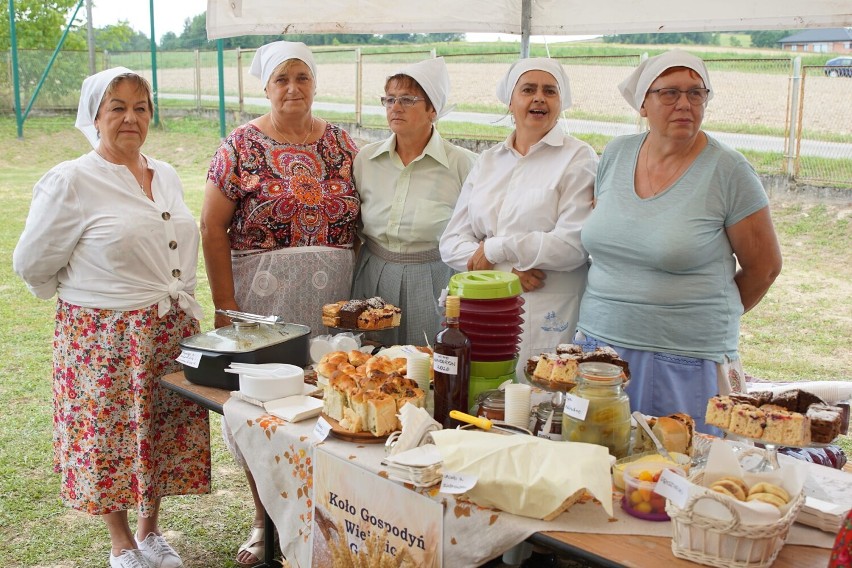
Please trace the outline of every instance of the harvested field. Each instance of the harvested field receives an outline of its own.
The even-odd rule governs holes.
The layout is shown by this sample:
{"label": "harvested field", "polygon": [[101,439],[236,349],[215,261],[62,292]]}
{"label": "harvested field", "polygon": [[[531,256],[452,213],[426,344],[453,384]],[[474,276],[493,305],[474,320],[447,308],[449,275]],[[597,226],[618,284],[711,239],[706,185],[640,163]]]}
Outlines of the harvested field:
{"label": "harvested field", "polygon": [[[786,73],[756,73],[710,69],[715,96],[708,106],[705,121],[730,125],[764,126],[775,129],[785,129],[790,80]],[[617,92],[617,84],[629,74],[631,67],[592,65],[568,65],[573,103],[572,112],[588,116],[600,116],[602,120],[633,121],[636,115]],[[828,78],[812,71],[805,80],[805,129],[852,136],[852,106],[840,103],[852,97],[852,81],[841,78]],[[452,88],[450,101],[458,105],[494,105],[494,111],[503,110],[494,93],[498,81],[507,68],[508,62],[492,63],[458,63],[449,65]],[[319,64],[318,97],[323,100],[354,101],[356,89],[356,69],[355,64]],[[385,78],[404,64],[370,63],[363,66],[363,101],[373,105],[382,92]],[[191,69],[161,69],[159,81],[160,92],[194,92],[194,75]],[[218,81],[215,66],[200,69],[202,93],[216,94]],[[263,92],[258,80],[243,70],[244,97],[263,97]],[[225,92],[231,96],[239,93],[237,68],[225,69]],[[820,112],[814,109],[832,109],[832,112]]]}

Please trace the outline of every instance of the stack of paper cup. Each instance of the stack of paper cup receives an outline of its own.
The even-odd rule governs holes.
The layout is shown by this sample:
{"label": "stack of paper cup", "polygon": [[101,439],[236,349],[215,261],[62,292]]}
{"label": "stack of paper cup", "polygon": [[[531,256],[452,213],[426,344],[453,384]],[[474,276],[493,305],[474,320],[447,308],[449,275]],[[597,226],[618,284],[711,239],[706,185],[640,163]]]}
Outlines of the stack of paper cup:
{"label": "stack of paper cup", "polygon": [[513,383],[505,386],[505,422],[514,426],[528,429],[530,421],[531,397],[531,387],[527,384],[521,384]]}
{"label": "stack of paper cup", "polygon": [[430,388],[430,373],[431,359],[428,354],[417,351],[413,352],[407,354],[407,377],[417,382],[419,388],[423,390],[426,395],[426,409],[430,416],[434,416],[434,397],[433,392]]}

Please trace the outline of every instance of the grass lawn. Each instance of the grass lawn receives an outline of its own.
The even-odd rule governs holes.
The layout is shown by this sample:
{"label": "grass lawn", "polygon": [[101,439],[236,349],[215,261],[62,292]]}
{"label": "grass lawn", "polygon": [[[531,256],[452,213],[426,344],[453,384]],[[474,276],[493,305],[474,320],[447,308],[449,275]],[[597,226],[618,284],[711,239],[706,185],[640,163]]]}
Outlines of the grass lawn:
{"label": "grass lawn", "polygon": [[[0,229],[0,320],[0,551],[2,568],[86,568],[107,565],[108,537],[102,520],[64,508],[59,501],[59,477],[52,472],[51,438],[52,424],[50,368],[54,301],[41,301],[30,295],[11,270],[11,254],[24,225],[34,182],[54,164],[90,150],[84,139],[73,127],[73,116],[31,119],[26,125],[24,140],[16,140],[14,119],[0,117],[0,136],[5,146],[0,158],[0,197],[9,216]],[[852,379],[852,264],[849,260],[852,243],[852,204],[777,199],[771,203],[786,263],[781,276],[760,305],[743,318],[741,348],[745,369],[753,376],[776,381]],[[161,521],[168,537],[185,559],[187,568],[233,568],[236,549],[248,533],[251,516],[250,497],[242,475],[221,443],[219,417],[211,414],[214,461],[212,495],[165,498]],[[191,209],[199,214],[207,164],[219,141],[217,124],[195,118],[165,119],[165,128],[150,130],[145,152],[173,163],[181,177]],[[198,297],[208,314],[213,314],[204,267],[199,265]],[[202,323],[205,330],[212,326],[212,316]],[[848,454],[852,449],[847,439],[843,441]]]}

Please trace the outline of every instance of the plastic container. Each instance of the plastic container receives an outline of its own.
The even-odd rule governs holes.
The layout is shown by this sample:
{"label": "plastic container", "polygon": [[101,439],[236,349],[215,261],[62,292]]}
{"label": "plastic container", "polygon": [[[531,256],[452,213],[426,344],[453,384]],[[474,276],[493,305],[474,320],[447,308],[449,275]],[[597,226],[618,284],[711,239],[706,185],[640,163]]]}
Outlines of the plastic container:
{"label": "plastic container", "polygon": [[660,463],[668,465],[678,466],[688,473],[689,469],[689,456],[675,452],[670,453],[677,460],[681,460],[682,463],[671,462],[663,456],[655,451],[649,451],[638,454],[631,455],[618,460],[613,464],[612,469],[613,485],[620,490],[624,490],[624,470],[629,465],[637,463]]}
{"label": "plastic container", "polygon": [[628,514],[641,519],[652,521],[666,521],[670,518],[666,512],[666,499],[654,491],[658,480],[663,470],[671,470],[681,476],[685,476],[683,469],[673,465],[657,462],[638,462],[629,464],[624,469],[624,496],[622,500],[622,507]]}

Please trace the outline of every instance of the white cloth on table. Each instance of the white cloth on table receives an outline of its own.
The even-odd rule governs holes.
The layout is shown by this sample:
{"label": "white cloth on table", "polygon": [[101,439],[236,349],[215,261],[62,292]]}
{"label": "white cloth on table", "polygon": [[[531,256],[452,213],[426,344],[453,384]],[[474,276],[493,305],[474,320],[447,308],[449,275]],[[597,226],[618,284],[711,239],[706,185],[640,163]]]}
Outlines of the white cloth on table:
{"label": "white cloth on table", "polygon": [[199,238],[198,226],[183,199],[183,189],[176,171],[169,164],[144,156],[154,174],[152,180],[153,201],[146,197],[135,178],[125,166],[111,163],[92,151],[82,157],[56,165],[37,182],[26,226],[13,255],[14,269],[37,298],[48,299],[55,294],[68,303],[84,307],[129,311],[157,304],[160,318],[166,314],[174,301],[198,320],[202,317],[202,310],[194,297]]}
{"label": "white cloth on table", "polygon": [[[234,436],[257,483],[260,497],[278,530],[282,553],[295,568],[310,567],[310,533],[312,526],[308,515],[311,493],[300,489],[306,487],[307,460],[313,456],[314,448],[312,433],[316,422],[312,419],[296,423],[287,423],[264,414],[262,409],[232,397],[224,406],[224,415],[234,427]],[[468,503],[458,502],[454,496],[437,493],[430,497],[438,501],[447,500],[444,515],[444,552],[443,567],[448,568],[463,568],[479,566],[540,531],[561,531],[598,534],[626,534],[671,537],[670,523],[649,522],[626,515],[620,507],[621,492],[615,492],[614,497],[614,520],[609,518],[600,505],[591,500],[576,503],[567,512],[548,522],[489,509],[481,509]],[[324,449],[341,458],[373,472],[379,472],[385,452],[383,444],[361,445],[329,437],[323,443]],[[833,545],[834,535],[796,524],[790,530],[787,543],[829,548]],[[819,476],[824,467],[807,463],[811,476]],[[421,494],[428,495],[430,490],[417,490]],[[842,491],[837,485],[833,490]]]}

